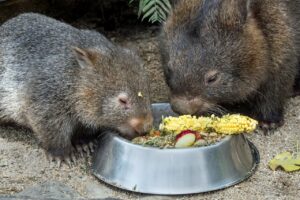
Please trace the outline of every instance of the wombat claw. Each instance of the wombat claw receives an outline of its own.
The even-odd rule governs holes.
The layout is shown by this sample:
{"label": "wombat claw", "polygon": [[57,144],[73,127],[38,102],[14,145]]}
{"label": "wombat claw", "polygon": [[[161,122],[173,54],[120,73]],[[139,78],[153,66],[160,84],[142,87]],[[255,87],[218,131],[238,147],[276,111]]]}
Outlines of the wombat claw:
{"label": "wombat claw", "polygon": [[85,153],[87,154],[91,153],[90,152],[88,144],[83,144],[82,147]]}
{"label": "wombat claw", "polygon": [[272,122],[260,122],[259,124],[259,128],[262,130],[264,135],[272,135],[274,132],[278,127],[282,126],[283,122],[276,123]]}
{"label": "wombat claw", "polygon": [[75,155],[75,153],[71,153],[70,157],[72,164],[73,162],[75,166],[77,163],[77,159]]}
{"label": "wombat claw", "polygon": [[51,167],[53,164],[54,163],[57,168],[60,168],[61,166],[62,160],[58,157],[52,155],[48,153],[46,153],[46,157],[47,159],[50,164]]}
{"label": "wombat claw", "polygon": [[91,141],[88,143],[83,144],[79,145],[79,144],[75,146],[75,148],[77,152],[80,156],[80,157],[84,157],[84,153],[85,154],[91,155],[95,150],[96,144],[97,146],[97,142],[98,141],[95,140]]}
{"label": "wombat claw", "polygon": [[76,145],[76,147],[75,147],[80,157],[83,158],[84,157],[84,153],[83,150],[82,145]]}
{"label": "wombat claw", "polygon": [[53,156],[52,154],[48,153],[46,153],[47,160],[51,163],[49,164],[55,163],[56,167],[60,168],[62,165],[62,163],[64,163],[70,167],[70,168],[74,165],[76,165],[77,161],[74,150],[69,156],[60,157],[58,156]]}
{"label": "wombat claw", "polygon": [[88,146],[89,145],[90,152],[93,153],[94,152],[97,145],[97,141],[95,140],[90,142],[89,142]]}
{"label": "wombat claw", "polygon": [[59,168],[61,168],[62,164],[62,162],[60,158],[52,156],[48,156],[48,161],[50,165],[50,167]]}

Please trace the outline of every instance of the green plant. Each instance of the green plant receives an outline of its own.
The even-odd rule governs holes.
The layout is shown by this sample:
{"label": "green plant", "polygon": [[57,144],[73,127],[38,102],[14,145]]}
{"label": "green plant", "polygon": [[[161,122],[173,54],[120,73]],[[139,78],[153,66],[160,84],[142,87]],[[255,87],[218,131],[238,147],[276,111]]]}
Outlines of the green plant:
{"label": "green plant", "polygon": [[[152,23],[158,22],[160,23],[166,20],[167,16],[169,13],[171,9],[171,5],[169,0],[139,0],[139,6],[138,15],[139,19],[142,15],[142,21],[147,18],[148,18],[148,21]],[[129,0],[129,3],[131,3],[135,1],[136,0]]]}

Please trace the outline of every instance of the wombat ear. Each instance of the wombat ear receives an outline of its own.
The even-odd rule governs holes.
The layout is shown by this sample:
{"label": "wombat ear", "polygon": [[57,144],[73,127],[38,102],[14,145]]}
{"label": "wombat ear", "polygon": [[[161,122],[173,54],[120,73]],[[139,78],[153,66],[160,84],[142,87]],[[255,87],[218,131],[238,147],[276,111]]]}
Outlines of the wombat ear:
{"label": "wombat ear", "polygon": [[221,16],[219,16],[222,22],[226,27],[231,28],[238,26],[236,25],[244,24],[246,21],[247,17],[251,14],[250,7],[250,1],[252,0],[224,0],[221,2],[220,15]]}
{"label": "wombat ear", "polygon": [[100,53],[97,52],[93,50],[87,49],[83,49],[76,47],[72,47],[72,49],[76,57],[76,59],[81,68],[92,67],[90,66],[94,67],[98,58],[101,56]]}
{"label": "wombat ear", "polygon": [[132,44],[125,44],[127,45],[123,47],[123,49],[126,53],[130,54],[134,54],[138,55],[139,54],[138,47],[136,45]]}

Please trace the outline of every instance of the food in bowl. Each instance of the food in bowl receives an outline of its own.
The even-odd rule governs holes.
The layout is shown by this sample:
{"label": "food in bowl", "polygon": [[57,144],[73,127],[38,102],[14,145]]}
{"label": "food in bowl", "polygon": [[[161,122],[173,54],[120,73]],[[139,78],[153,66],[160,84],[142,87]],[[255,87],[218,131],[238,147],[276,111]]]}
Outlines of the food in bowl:
{"label": "food in bowl", "polygon": [[152,130],[148,135],[142,136],[137,137],[132,140],[133,143],[138,144],[145,146],[149,146],[161,148],[174,148],[197,147],[210,145],[215,143],[219,141],[227,135],[246,133],[251,133],[256,129],[258,122],[255,120],[249,117],[238,114],[232,114],[230,115],[226,115],[222,117],[217,117],[213,115],[210,117],[199,117],[188,115],[184,115],[177,117],[167,117],[163,119],[159,126],[159,130]]}

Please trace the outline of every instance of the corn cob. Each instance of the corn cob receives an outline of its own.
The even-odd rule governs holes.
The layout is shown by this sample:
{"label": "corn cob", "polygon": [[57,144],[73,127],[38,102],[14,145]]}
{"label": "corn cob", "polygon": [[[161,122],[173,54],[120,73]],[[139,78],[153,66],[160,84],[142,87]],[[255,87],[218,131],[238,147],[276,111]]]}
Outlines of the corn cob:
{"label": "corn cob", "polygon": [[159,128],[162,132],[171,132],[177,135],[178,134],[185,130],[204,131],[205,131],[212,122],[212,118],[206,117],[201,117],[197,118],[196,116],[186,115],[181,115],[183,116],[175,117],[170,117],[164,118]]}
{"label": "corn cob", "polygon": [[212,124],[212,126],[215,132],[222,134],[234,134],[245,133],[249,133],[255,130],[257,126],[257,121],[252,119],[248,117],[237,114],[234,114],[230,115],[226,115],[221,118],[215,118],[215,119]]}
{"label": "corn cob", "polygon": [[184,115],[177,117],[170,117],[164,118],[160,126],[160,130],[164,132],[170,132],[176,134],[176,135],[185,130],[191,130],[200,132],[204,131],[205,132],[209,132],[214,131],[221,134],[230,134],[249,133],[255,130],[257,125],[257,121],[252,119],[248,117],[237,114],[233,114],[231,115],[226,115],[220,118],[213,115],[210,117],[200,117],[198,118],[194,116],[188,115]]}

